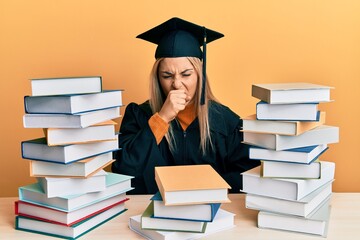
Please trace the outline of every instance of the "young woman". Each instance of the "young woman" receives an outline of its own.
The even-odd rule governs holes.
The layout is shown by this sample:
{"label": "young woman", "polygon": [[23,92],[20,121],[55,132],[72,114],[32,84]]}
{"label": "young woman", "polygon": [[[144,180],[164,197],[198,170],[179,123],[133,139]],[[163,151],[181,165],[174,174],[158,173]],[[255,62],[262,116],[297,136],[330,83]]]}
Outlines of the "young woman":
{"label": "young woman", "polygon": [[116,153],[116,160],[112,167],[113,172],[135,176],[132,182],[134,190],[129,193],[137,194],[154,193],[158,190],[155,181],[154,170],[155,166],[202,164],[210,164],[232,187],[231,192],[239,192],[242,182],[240,173],[258,165],[258,161],[248,160],[248,147],[242,143],[243,136],[240,131],[242,124],[240,117],[216,100],[212,92],[206,76],[204,61],[205,59],[200,47],[204,40],[204,33],[212,38],[205,40],[205,44],[224,35],[177,18],[173,18],[143,34],[138,37],[157,44],[156,60],[151,72],[150,85],[150,99],[142,104],[131,103],[127,106],[121,126],[119,144],[122,149]]}

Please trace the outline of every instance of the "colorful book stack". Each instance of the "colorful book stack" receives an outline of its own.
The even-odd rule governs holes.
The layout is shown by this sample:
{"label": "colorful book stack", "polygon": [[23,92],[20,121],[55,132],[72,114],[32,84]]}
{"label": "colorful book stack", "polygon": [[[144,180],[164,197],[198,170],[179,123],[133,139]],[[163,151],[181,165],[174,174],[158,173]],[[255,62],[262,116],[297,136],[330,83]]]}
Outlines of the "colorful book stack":
{"label": "colorful book stack", "polygon": [[185,165],[181,166],[155,167],[155,179],[160,191],[152,197],[150,203],[142,215],[130,217],[129,224],[130,229],[147,238],[152,239],[191,239],[200,238],[216,232],[222,231],[234,226],[234,214],[220,208],[221,203],[225,203],[229,202],[228,195],[228,188],[230,187],[210,165]]}
{"label": "colorful book stack", "polygon": [[259,210],[258,219],[258,227],[326,236],[331,206],[330,201],[332,190],[332,182],[334,181],[335,163],[319,160],[320,156],[328,149],[328,144],[339,142],[339,127],[325,125],[325,112],[318,112],[318,103],[330,102],[330,87],[307,83],[289,83],[285,84],[257,84],[252,86],[252,96],[261,100],[257,105],[256,114],[245,118],[243,122],[244,142],[250,145],[250,159],[261,160],[261,166],[242,173],[243,179],[243,192],[247,193],[245,203],[247,208]]}
{"label": "colorful book stack", "polygon": [[131,190],[131,176],[110,173],[102,170],[113,162],[112,152],[118,150],[118,135],[116,134],[114,118],[120,117],[120,108],[122,104],[122,90],[102,91],[102,77],[93,77],[58,78],[46,79],[31,79],[32,95],[24,97],[25,113],[23,120],[25,128],[43,128],[45,137],[21,142],[22,157],[30,162],[30,175],[36,178],[37,182],[19,188],[19,201],[15,201],[15,212],[16,216],[15,229],[64,238],[76,239],[100,225],[126,211],[125,204],[127,200],[126,192]]}

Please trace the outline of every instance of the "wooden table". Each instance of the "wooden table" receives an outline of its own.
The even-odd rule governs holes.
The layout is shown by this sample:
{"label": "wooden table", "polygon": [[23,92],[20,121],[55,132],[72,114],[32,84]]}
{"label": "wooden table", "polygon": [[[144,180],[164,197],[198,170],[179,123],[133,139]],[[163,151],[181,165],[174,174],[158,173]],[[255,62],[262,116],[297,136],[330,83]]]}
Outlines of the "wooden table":
{"label": "wooden table", "polygon": [[[263,229],[257,228],[257,211],[246,209],[244,202],[244,194],[230,194],[231,203],[222,205],[222,208],[236,214],[235,223],[236,227],[228,230],[211,235],[206,237],[206,239],[244,239],[248,240],[275,239],[279,240],[284,239],[288,240],[307,239],[324,239],[320,237],[303,234],[282,231]],[[360,193],[333,193],[331,203],[332,207],[327,240],[335,239],[337,240],[356,239],[360,239]],[[97,228],[80,238],[81,239],[99,239],[103,240],[120,239],[142,239],[142,237],[131,231],[128,227],[128,221],[130,216],[141,214],[150,202],[150,195],[129,195],[130,199],[126,204],[128,211]],[[12,198],[0,198],[0,240],[17,239],[58,239],[48,237],[48,236],[20,231],[14,229],[14,201],[18,199],[14,197]]]}

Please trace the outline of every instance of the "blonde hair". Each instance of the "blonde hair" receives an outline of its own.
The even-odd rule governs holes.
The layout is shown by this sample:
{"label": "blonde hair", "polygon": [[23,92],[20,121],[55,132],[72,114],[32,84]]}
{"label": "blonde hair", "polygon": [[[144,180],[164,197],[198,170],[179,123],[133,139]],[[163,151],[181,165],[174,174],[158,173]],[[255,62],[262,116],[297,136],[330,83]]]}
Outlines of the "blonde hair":
{"label": "blonde hair", "polygon": [[[209,100],[217,101],[211,90],[209,82],[207,77],[205,89],[205,105],[200,105],[201,91],[203,83],[202,66],[202,61],[195,57],[187,57],[187,58],[194,68],[198,76],[197,89],[194,98],[195,111],[198,118],[199,123],[200,137],[200,148],[203,156],[208,148],[212,149],[213,145],[210,133],[209,118],[208,112],[209,106]],[[161,109],[166,99],[166,97],[162,91],[158,76],[158,69],[161,62],[164,58],[158,58],[154,64],[150,76],[150,97],[149,102],[153,113],[159,112]],[[176,149],[176,140],[174,137],[172,126],[170,125],[168,133],[165,136],[172,152]]]}

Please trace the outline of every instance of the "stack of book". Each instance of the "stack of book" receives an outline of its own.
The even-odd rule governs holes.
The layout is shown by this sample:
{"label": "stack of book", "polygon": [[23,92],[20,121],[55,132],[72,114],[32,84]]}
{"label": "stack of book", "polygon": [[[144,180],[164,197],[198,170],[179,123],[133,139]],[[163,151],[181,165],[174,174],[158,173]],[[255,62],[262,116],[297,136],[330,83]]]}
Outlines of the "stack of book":
{"label": "stack of book", "polygon": [[329,217],[331,207],[330,201],[335,170],[335,163],[319,160],[320,156],[328,149],[328,144],[339,142],[339,127],[325,125],[325,112],[318,112],[318,104],[330,101],[330,87],[306,83],[289,83],[287,84],[257,84],[252,86],[252,96],[261,100],[256,106],[256,114],[244,118],[243,122],[244,142],[251,145],[249,155],[250,159],[261,160],[261,166],[242,173],[243,179],[243,192],[247,193],[245,203],[247,208],[259,210],[258,219],[258,227],[312,234],[326,237]]}
{"label": "stack of book", "polygon": [[43,128],[44,137],[21,142],[22,157],[30,162],[30,175],[37,179],[36,183],[19,187],[19,200],[15,202],[15,229],[65,238],[77,238],[125,211],[126,194],[131,188],[131,176],[116,174],[104,171],[104,168],[114,161],[112,153],[118,149],[118,134],[116,134],[114,118],[120,117],[120,108],[122,104],[122,90],[103,91],[101,77],[93,77],[56,78],[46,79],[31,79],[32,95],[24,97],[25,113],[23,120],[25,128]]}
{"label": "stack of book", "polygon": [[152,197],[150,203],[142,215],[130,217],[129,224],[130,229],[147,238],[152,239],[191,239],[200,238],[216,232],[222,231],[234,226],[234,214],[220,208],[221,203],[231,202],[228,198],[228,188],[231,188],[210,165],[185,165],[181,166],[155,167],[155,179],[160,191]]}

